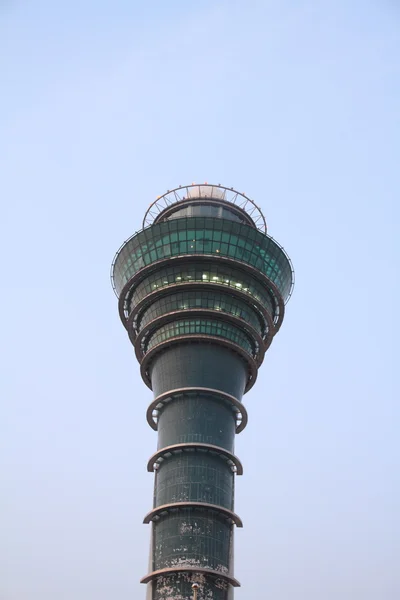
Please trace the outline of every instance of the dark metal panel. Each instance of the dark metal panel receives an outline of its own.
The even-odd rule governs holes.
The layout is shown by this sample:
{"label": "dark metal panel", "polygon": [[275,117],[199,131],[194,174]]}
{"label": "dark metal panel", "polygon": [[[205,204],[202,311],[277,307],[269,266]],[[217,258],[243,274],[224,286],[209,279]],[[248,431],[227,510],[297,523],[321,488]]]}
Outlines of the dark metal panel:
{"label": "dark metal panel", "polygon": [[217,347],[221,347],[231,351],[232,355],[237,355],[243,359],[243,364],[247,366],[247,380],[243,393],[249,391],[255,383],[258,373],[257,364],[253,357],[245,351],[242,347],[235,343],[222,337],[194,333],[192,334],[186,334],[161,342],[156,345],[145,355],[140,368],[142,379],[147,386],[152,390],[152,378],[150,374],[152,367],[156,361],[154,359],[159,357],[164,354],[173,347],[186,348],[189,346],[195,346],[207,348],[211,354]]}
{"label": "dark metal panel", "polygon": [[220,506],[233,511],[234,472],[227,462],[222,460],[218,455],[213,455],[208,452],[196,452],[192,451],[170,455],[169,459],[159,464],[157,471],[157,485],[155,503],[154,507],[179,502],[200,502]]}
{"label": "dark metal panel", "polygon": [[224,572],[230,572],[230,535],[233,528],[233,522],[230,516],[223,515],[215,510],[208,510],[195,507],[183,507],[166,509],[159,518],[155,517],[154,525],[155,535],[154,558],[154,569],[159,569],[178,566],[193,566],[212,569]]}
{"label": "dark metal panel", "polygon": [[150,371],[153,391],[156,396],[175,388],[190,387],[213,388],[232,395],[240,401],[246,385],[247,375],[246,364],[238,355],[221,346],[204,343],[202,344],[179,344],[165,348],[157,357],[152,364]]}
{"label": "dark metal panel", "polygon": [[175,396],[173,401],[165,404],[159,414],[158,421],[158,448],[180,443],[186,443],[199,442],[224,447],[228,452],[233,452],[235,433],[235,415],[230,406],[219,398],[195,392],[196,393],[186,393]]}

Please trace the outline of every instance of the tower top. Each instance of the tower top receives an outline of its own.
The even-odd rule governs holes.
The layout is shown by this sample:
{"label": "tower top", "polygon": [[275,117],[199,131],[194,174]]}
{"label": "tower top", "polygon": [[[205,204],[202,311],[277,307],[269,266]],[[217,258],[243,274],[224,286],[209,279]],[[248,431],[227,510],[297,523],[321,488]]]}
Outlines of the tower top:
{"label": "tower top", "polygon": [[260,208],[249,198],[245,194],[218,184],[208,184],[207,182],[203,184],[192,184],[169,190],[150,204],[143,220],[143,228],[161,221],[167,220],[178,217],[178,213],[184,208],[207,205],[224,208],[233,214],[241,221],[256,228],[264,233],[268,232],[265,218]]}

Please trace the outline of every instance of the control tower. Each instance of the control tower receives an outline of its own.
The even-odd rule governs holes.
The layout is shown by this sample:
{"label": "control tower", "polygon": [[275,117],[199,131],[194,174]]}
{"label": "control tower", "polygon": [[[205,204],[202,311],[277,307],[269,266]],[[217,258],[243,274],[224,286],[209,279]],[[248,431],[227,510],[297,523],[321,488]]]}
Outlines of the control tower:
{"label": "control tower", "polygon": [[118,251],[112,264],[111,275],[113,287],[119,299],[119,314],[135,350],[144,383],[153,391],[154,398],[147,410],[147,422],[158,434],[157,450],[149,459],[147,469],[155,474],[153,504],[143,522],[151,525],[150,571],[140,580],[147,585],[147,600],[192,600],[194,591],[199,600],[232,600],[234,588],[240,585],[234,574],[234,529],[243,525],[234,507],[235,476],[243,473],[242,464],[234,452],[235,436],[247,426],[247,412],[241,398],[254,384],[265,354],[283,321],[285,305],[291,294],[294,281],[293,265],[282,247],[268,234],[265,219],[257,205],[244,194],[220,185],[192,184],[169,191],[151,204],[143,219],[143,229],[127,240]]}

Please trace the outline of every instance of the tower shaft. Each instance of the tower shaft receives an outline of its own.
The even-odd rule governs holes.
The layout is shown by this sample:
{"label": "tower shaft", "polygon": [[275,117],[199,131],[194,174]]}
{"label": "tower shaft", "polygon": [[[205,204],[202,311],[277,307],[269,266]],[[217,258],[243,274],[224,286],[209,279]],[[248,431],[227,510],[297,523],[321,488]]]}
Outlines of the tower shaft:
{"label": "tower shaft", "polygon": [[257,206],[243,195],[219,186],[193,186],[173,191],[151,205],[143,224],[148,226],[128,240],[118,252],[112,266],[113,285],[119,297],[120,315],[135,349],[144,382],[153,390],[154,398],[147,411],[148,424],[158,432],[157,450],[149,459],[148,470],[155,473],[153,506],[144,519],[152,527],[150,571],[142,580],[148,587],[148,600],[191,600],[193,583],[200,597],[209,600],[230,600],[239,583],[234,576],[233,553],[234,528],[243,526],[234,506],[235,477],[243,472],[241,463],[234,451],[235,434],[243,430],[247,422],[247,413],[242,403],[243,394],[253,386],[265,353],[283,320],[285,302],[290,295],[293,283],[293,273],[289,259],[277,243],[264,232],[265,220]]}
{"label": "tower shaft", "polygon": [[[151,378],[156,400],[161,398],[158,421],[158,450],[154,458],[155,480],[154,508],[144,521],[152,520],[152,571],[154,600],[166,599],[168,589],[176,589],[183,598],[190,598],[193,580],[201,584],[203,596],[224,600],[230,585],[238,585],[233,576],[233,532],[235,525],[242,526],[241,520],[234,512],[234,478],[238,466],[241,473],[241,464],[233,454],[237,409],[229,398],[241,399],[247,378],[246,364],[230,350],[217,345],[198,342],[173,346],[157,357],[151,370]],[[162,577],[155,577],[162,570]]]}

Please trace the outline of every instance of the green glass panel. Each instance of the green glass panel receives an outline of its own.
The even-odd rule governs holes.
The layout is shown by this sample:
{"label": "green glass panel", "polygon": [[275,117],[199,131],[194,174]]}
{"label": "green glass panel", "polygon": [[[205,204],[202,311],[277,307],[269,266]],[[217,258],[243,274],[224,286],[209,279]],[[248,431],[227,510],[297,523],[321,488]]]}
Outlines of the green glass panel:
{"label": "green glass panel", "polygon": [[251,338],[241,330],[233,325],[222,321],[202,319],[196,320],[181,320],[172,322],[165,325],[156,330],[147,341],[146,351],[152,350],[152,348],[168,339],[179,336],[200,333],[224,338],[236,344],[242,348],[253,357],[255,353],[253,347]]}
{"label": "green glass panel", "polygon": [[[243,261],[259,270],[270,278],[278,287],[285,300],[290,292],[292,281],[292,273],[290,264],[285,254],[272,239],[251,227],[242,224],[215,219],[214,228],[208,228],[209,220],[201,217],[193,217],[169,221],[154,225],[136,235],[128,241],[117,257],[114,268],[114,281],[117,291],[120,292],[124,284],[141,268],[160,258],[195,252],[201,254],[213,253]],[[216,231],[216,224],[222,225],[223,233]],[[178,241],[175,231],[179,227]],[[154,247],[160,250],[155,252]]]}
{"label": "green glass panel", "polygon": [[[222,288],[231,287],[237,289],[260,302],[270,312],[271,316],[274,314],[273,298],[263,286],[247,274],[230,268],[223,265],[207,264],[202,265],[201,270],[197,264],[174,267],[168,267],[161,269],[150,275],[137,286],[130,301],[130,310],[148,294],[154,291],[167,286],[188,282],[199,282],[206,283],[210,281],[221,286]],[[201,292],[197,291],[195,294],[196,298]],[[222,289],[220,293],[224,293]],[[185,292],[186,295],[190,292]]]}

